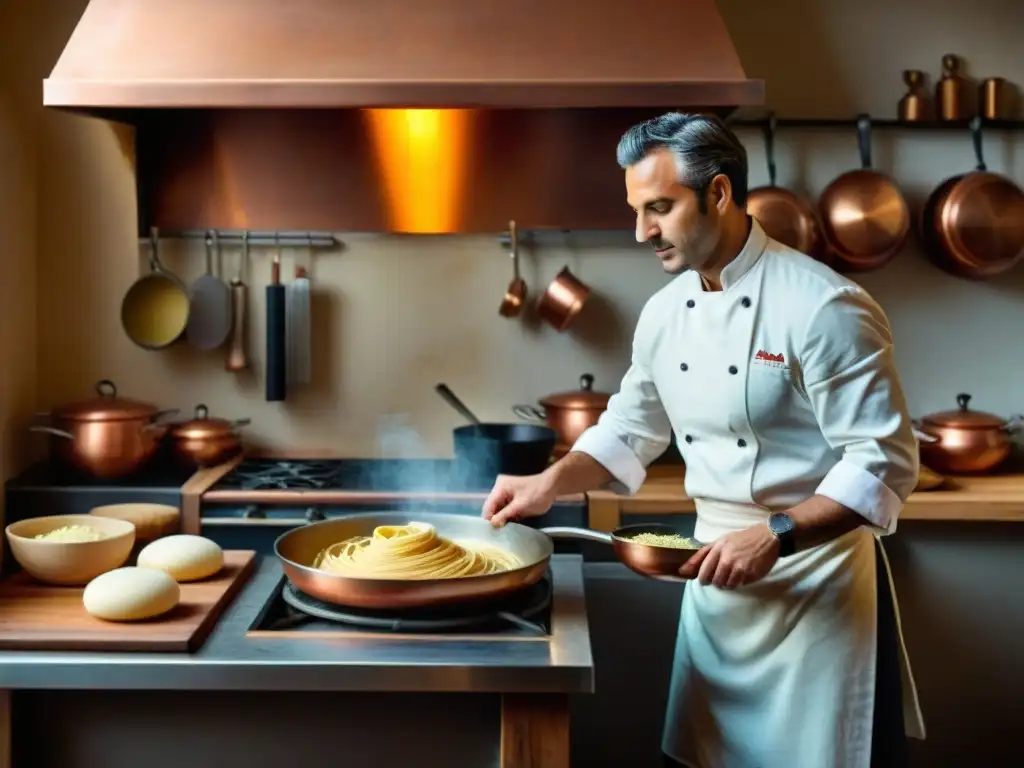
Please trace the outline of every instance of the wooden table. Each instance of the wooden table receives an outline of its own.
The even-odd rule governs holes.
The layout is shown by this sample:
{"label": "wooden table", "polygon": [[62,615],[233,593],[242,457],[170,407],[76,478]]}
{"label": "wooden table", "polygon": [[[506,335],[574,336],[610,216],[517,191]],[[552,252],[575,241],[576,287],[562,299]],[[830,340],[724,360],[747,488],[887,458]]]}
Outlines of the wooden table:
{"label": "wooden table", "polygon": [[[998,522],[1024,521],[1024,471],[997,475],[949,477],[943,487],[935,490],[915,492],[908,499],[899,519],[912,520]],[[695,501],[686,495],[683,485],[685,470],[684,465],[661,465],[650,468],[645,482],[636,495],[631,497],[610,491],[595,491],[588,493],[589,526],[607,532],[619,527],[623,514],[686,514],[695,512]]]}

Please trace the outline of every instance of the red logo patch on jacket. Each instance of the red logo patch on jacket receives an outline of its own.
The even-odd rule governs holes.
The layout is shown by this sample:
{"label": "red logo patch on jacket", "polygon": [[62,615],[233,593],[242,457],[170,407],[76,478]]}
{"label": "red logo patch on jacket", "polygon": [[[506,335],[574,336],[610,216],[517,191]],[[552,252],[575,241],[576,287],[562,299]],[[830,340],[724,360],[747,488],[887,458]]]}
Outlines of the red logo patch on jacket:
{"label": "red logo patch on jacket", "polygon": [[768,363],[785,364],[785,356],[781,353],[771,353],[762,349],[757,352],[755,356],[755,360]]}

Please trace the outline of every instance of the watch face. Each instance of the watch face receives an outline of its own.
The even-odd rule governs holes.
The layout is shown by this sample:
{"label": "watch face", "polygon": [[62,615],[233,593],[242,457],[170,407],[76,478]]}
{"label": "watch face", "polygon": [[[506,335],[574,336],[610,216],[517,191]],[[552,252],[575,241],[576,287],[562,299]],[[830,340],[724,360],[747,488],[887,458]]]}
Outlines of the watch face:
{"label": "watch face", "polygon": [[772,532],[777,535],[781,535],[789,533],[794,529],[794,523],[792,519],[787,513],[772,513],[768,520],[769,527]]}

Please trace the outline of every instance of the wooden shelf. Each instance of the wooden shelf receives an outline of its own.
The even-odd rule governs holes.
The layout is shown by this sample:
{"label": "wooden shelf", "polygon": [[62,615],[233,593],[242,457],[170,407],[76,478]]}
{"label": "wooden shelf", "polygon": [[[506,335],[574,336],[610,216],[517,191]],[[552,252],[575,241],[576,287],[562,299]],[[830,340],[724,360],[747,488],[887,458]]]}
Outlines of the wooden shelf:
{"label": "wooden shelf", "polygon": [[[1015,473],[987,476],[968,477],[962,476],[948,478],[946,483],[941,489],[915,492],[910,496],[900,516],[901,520],[959,521],[966,522],[1024,522],[1024,474]],[[695,512],[695,503],[683,489],[684,468],[680,465],[653,467],[649,470],[647,480],[635,496],[631,497],[608,491],[595,491],[587,494],[590,527],[606,531],[615,530],[624,514],[691,514]]]}

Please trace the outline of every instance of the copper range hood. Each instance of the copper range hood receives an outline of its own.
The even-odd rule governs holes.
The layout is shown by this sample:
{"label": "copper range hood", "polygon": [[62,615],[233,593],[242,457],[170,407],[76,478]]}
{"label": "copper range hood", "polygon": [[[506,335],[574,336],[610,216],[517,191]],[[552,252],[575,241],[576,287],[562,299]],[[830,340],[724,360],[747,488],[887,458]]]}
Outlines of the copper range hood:
{"label": "copper range hood", "polygon": [[[511,217],[528,227],[629,226],[606,221],[611,210],[621,218],[621,178],[612,156],[617,135],[634,120],[670,108],[728,110],[764,102],[763,81],[748,79],[713,0],[286,0],[91,0],[44,86],[44,105],[131,123],[136,126],[142,219],[165,228],[281,228],[428,232],[500,231]],[[407,208],[434,197],[434,212],[412,216]],[[419,145],[421,161],[410,162],[410,141]],[[597,177],[579,165],[605,165]],[[480,192],[483,181],[502,190]]]}

